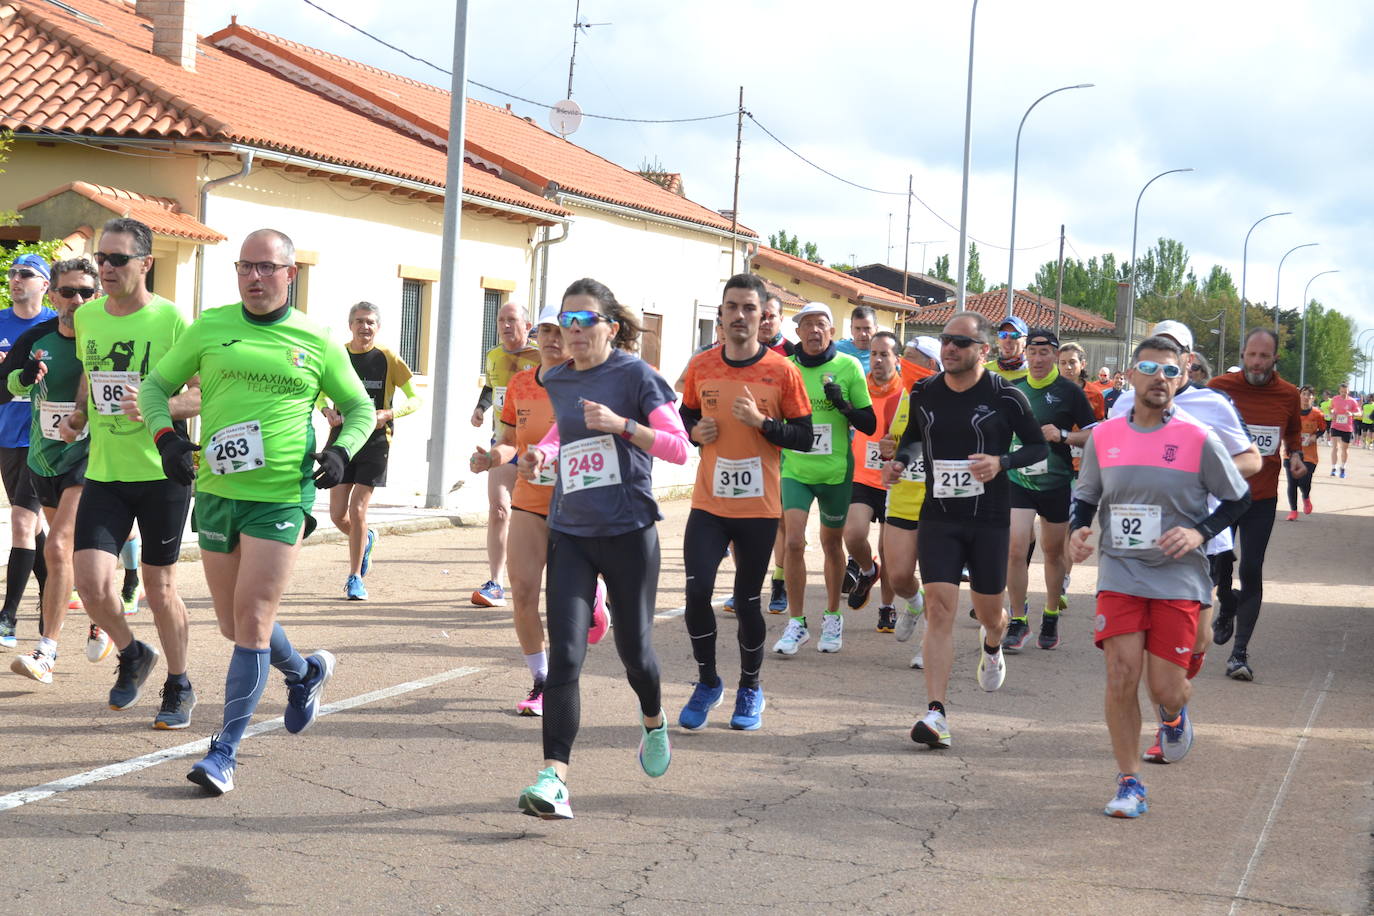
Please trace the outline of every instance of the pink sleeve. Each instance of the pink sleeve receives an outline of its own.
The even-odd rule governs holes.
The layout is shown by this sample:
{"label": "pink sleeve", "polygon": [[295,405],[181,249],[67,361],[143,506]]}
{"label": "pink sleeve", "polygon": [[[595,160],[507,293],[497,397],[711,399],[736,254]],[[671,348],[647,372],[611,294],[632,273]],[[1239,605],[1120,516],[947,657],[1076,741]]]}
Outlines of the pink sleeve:
{"label": "pink sleeve", "polygon": [[543,454],[546,463],[551,463],[557,459],[560,449],[561,442],[558,424],[554,422],[547,433],[536,446]]}
{"label": "pink sleeve", "polygon": [[649,417],[650,425],[656,434],[654,442],[648,450],[653,457],[680,465],[685,464],[687,458],[689,441],[678,411],[673,403],[669,402],[661,405],[653,410]]}

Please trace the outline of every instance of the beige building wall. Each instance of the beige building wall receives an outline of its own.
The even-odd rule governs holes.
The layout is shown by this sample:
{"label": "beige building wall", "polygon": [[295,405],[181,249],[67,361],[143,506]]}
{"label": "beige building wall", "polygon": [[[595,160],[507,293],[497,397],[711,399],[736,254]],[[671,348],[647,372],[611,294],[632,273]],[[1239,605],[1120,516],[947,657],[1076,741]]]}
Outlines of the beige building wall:
{"label": "beige building wall", "polygon": [[[827,305],[834,316],[836,328],[836,339],[849,337],[848,324],[849,316],[857,306],[840,294],[803,279],[797,281],[791,274],[766,266],[761,265],[755,272],[798,296]],[[896,310],[874,305],[878,325],[889,330],[896,330],[901,314]],[[796,308],[784,307],[784,316],[795,315]]]}

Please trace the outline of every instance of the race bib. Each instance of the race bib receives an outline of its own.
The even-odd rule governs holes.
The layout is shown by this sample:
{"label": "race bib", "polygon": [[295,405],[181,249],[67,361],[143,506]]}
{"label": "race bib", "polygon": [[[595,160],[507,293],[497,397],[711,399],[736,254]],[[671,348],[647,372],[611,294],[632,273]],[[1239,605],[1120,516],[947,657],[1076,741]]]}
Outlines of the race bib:
{"label": "race bib", "polygon": [[133,371],[109,371],[102,370],[89,372],[90,394],[97,413],[104,415],[124,415],[120,403],[124,396],[126,388],[130,386],[137,387],[141,381],[140,373]]}
{"label": "race bib", "polygon": [[576,441],[562,446],[559,455],[559,465],[564,495],[584,490],[619,484],[621,480],[618,454],[611,434]]}
{"label": "race bib", "polygon": [[556,473],[553,466],[546,464],[541,464],[540,469],[534,478],[532,483],[537,486],[550,487],[554,486],[557,480]]}
{"label": "race bib", "polygon": [[1301,433],[1301,444],[1305,447],[1313,445],[1316,441],[1314,433]]}
{"label": "race bib", "polygon": [[933,464],[934,478],[933,496],[941,499],[974,497],[984,493],[984,484],[974,478],[971,470],[972,460],[935,460]]}
{"label": "race bib", "polygon": [[248,421],[220,429],[209,438],[205,452],[205,458],[213,474],[222,475],[259,469],[265,467],[265,453],[259,421]]}
{"label": "race bib", "polygon": [[1037,476],[1047,474],[1049,470],[1048,465],[1048,456],[1046,458],[1021,469],[1022,473],[1027,476]]}
{"label": "race bib", "polygon": [[713,482],[713,495],[719,498],[759,498],[763,496],[763,476],[761,470],[761,458],[757,457],[734,460],[716,457]]}
{"label": "race bib", "polygon": [[826,422],[812,427],[812,449],[808,452],[798,452],[798,454],[825,455],[832,455],[832,439],[833,427]]}
{"label": "race bib", "polygon": [[[44,400],[39,402],[39,421],[43,438],[57,441],[61,441],[61,436],[59,430],[62,421],[76,410],[76,402],[57,402]],[[84,438],[88,430],[87,426],[78,438]]]}
{"label": "race bib", "polygon": [[902,472],[899,479],[902,481],[917,483],[925,483],[925,465],[923,454],[919,453],[915,457]]}
{"label": "race bib", "polygon": [[1346,424],[1350,422],[1350,415],[1347,413],[1337,413],[1334,418],[1335,423]]}
{"label": "race bib", "polygon": [[1276,426],[1247,425],[1247,431],[1252,442],[1257,448],[1262,456],[1271,456],[1277,453],[1280,439],[1280,429]]}
{"label": "race bib", "polygon": [[1083,455],[1083,447],[1070,445],[1070,454],[1072,459],[1081,459]]}
{"label": "race bib", "polygon": [[881,470],[886,463],[881,457],[879,443],[877,440],[870,440],[865,445],[865,459],[864,464],[865,468],[873,470]]}
{"label": "race bib", "polygon": [[498,387],[493,389],[493,408],[497,416],[499,416],[504,406],[507,389],[506,387]]}
{"label": "race bib", "polygon": [[1123,550],[1146,550],[1157,546],[1161,532],[1161,509],[1158,505],[1138,504],[1110,504],[1111,524],[1111,542],[1113,548]]}

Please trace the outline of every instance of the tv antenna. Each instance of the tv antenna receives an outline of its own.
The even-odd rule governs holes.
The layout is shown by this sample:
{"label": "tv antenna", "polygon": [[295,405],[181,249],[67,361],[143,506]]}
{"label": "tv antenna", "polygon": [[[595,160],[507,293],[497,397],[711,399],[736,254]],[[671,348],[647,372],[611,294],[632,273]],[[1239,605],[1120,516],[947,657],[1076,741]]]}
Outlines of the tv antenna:
{"label": "tv antenna", "polygon": [[573,76],[577,46],[579,36],[596,26],[606,26],[614,23],[606,22],[593,23],[585,21],[580,15],[580,0],[577,0],[575,8],[575,20],[572,26],[574,30],[572,52],[570,59],[567,95],[568,100],[572,100],[573,90]]}

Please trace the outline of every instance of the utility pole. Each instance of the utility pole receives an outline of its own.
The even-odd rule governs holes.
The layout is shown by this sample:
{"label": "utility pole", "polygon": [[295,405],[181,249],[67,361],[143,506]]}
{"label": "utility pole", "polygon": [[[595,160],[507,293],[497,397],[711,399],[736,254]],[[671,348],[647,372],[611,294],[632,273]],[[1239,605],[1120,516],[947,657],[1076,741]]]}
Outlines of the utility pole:
{"label": "utility pole", "polygon": [[585,23],[580,20],[580,0],[577,0],[575,8],[575,20],[572,26],[574,30],[572,52],[570,58],[567,93],[566,98],[571,100],[573,95],[573,76],[578,39],[581,32],[595,26],[613,24],[608,22],[602,23]]}
{"label": "utility pole", "polygon": [[1065,227],[1062,223],[1059,247],[1054,328],[1056,338],[1060,337],[1061,331],[1062,292],[1064,268]]}
{"label": "utility pole", "polygon": [[903,280],[902,293],[904,297],[908,295],[909,271],[910,230],[911,212],[911,203],[913,195],[913,176],[909,173],[907,204],[906,235],[904,249]]}
{"label": "utility pole", "polygon": [[738,247],[737,228],[738,224],[739,190],[742,143],[742,125],[744,113],[743,96],[743,86],[739,86],[739,100],[737,114],[737,135],[735,165],[734,182],[731,217],[731,275],[735,275],[736,255]]}
{"label": "utility pole", "polygon": [[892,261],[891,257],[892,251],[892,223],[893,213],[889,211],[888,218],[887,251],[886,259],[884,263],[890,266]]}

